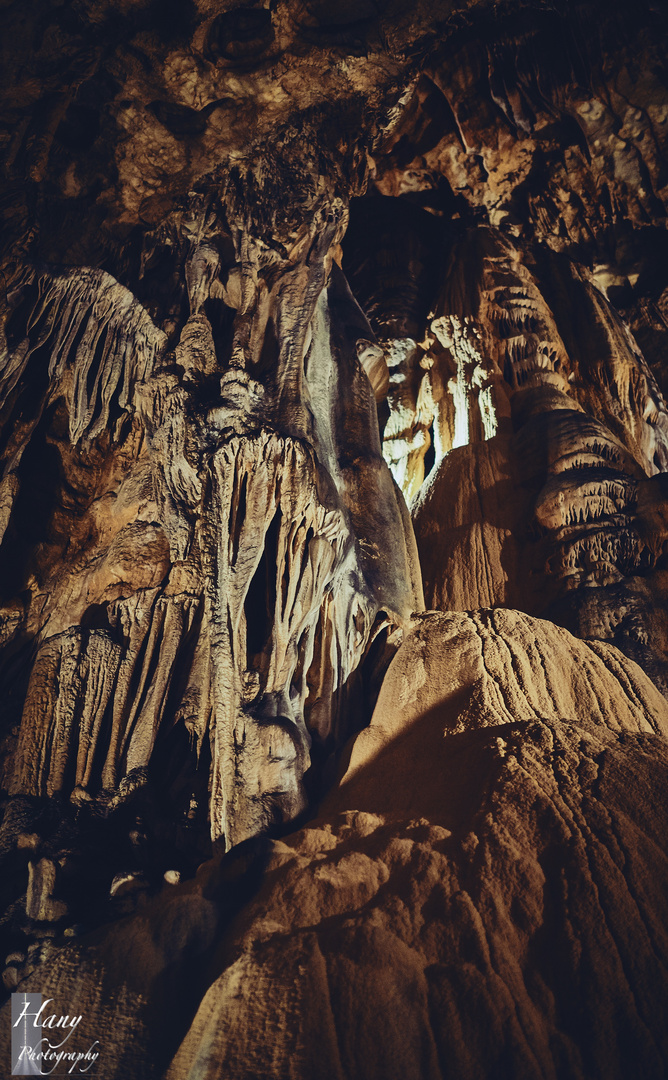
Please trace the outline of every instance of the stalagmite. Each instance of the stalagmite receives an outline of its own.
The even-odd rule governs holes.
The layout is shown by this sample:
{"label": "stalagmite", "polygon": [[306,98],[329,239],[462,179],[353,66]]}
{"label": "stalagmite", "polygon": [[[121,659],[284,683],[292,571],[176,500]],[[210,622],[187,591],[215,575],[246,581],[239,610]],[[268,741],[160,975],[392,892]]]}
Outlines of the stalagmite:
{"label": "stalagmite", "polygon": [[[668,24],[660,4],[575,0],[567,5],[415,0],[259,0],[241,5],[80,2],[73,5],[4,5],[0,217],[0,950],[5,997],[37,994],[79,1022],[67,1042],[102,1080],[441,1080],[660,1080],[667,1074],[668,504],[667,326]],[[0,1074],[11,1074],[18,1050],[3,998]]]}

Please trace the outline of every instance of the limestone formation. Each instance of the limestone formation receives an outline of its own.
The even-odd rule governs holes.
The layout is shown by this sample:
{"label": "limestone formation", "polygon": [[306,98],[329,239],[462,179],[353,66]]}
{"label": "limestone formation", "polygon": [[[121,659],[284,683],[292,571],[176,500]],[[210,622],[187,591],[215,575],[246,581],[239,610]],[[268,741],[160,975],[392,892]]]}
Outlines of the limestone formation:
{"label": "limestone formation", "polygon": [[[147,771],[156,740],[176,723],[186,727],[196,768],[204,741],[210,745],[209,815],[212,838],[224,837],[228,846],[278,820],[295,818],[306,806],[300,782],[310,763],[311,728],[323,747],[339,745],[350,731],[333,713],[332,696],[349,678],[376,634],[398,627],[422,601],[413,539],[380,451],[374,396],[357,354],[373,335],[328,252],[341,227],[338,210],[326,216],[319,202],[289,256],[279,257],[259,240],[237,239],[241,287],[228,364],[218,361],[209,320],[202,310],[218,266],[192,238],[195,211],[190,212],[186,276],[191,311],[173,353],[147,314],[117,282],[71,275],[38,288],[36,304],[7,346],[7,401],[36,353],[47,363],[48,396],[68,419],[66,453],[82,457],[109,421],[112,400],[118,415],[104,464],[73,507],[62,497],[62,531],[73,517],[82,540],[73,570],[59,560],[40,584],[41,610],[26,613],[37,651],[24,707],[11,792],[36,796],[66,795],[80,801]],[[7,462],[6,480],[15,500],[21,496],[20,462],[36,433],[30,428]],[[223,228],[211,211],[199,211],[202,236]],[[297,310],[288,303],[297,289],[302,300]],[[29,296],[32,279],[19,287]]]}
{"label": "limestone formation", "polygon": [[[666,11],[649,0],[495,3],[484,0],[81,1],[41,3],[3,11],[0,215],[0,938],[4,990],[43,993],[85,1017],[80,1030],[102,1048],[92,1076],[164,1080],[389,1080],[449,1077],[655,1080],[668,1075],[665,810],[668,725],[668,331],[668,80]],[[9,1024],[2,1022],[3,1062],[9,1063]]]}
{"label": "limestone formation", "polygon": [[[665,995],[660,994],[668,947],[663,916],[668,869],[664,804],[651,796],[665,771],[668,704],[639,667],[610,645],[581,642],[552,624],[502,609],[476,614],[429,613],[418,618],[388,670],[371,723],[353,742],[349,764],[314,821],[282,840],[255,839],[201,868],[194,880],[161,895],[133,918],[70,946],[23,983],[86,1011],[91,1031],[108,1033],[107,1075],[227,1078],[291,1075],[297,1077],[439,1077],[451,1074],[482,1076],[661,1076],[667,1064]],[[120,981],[124,990],[116,1001],[99,991]]]}

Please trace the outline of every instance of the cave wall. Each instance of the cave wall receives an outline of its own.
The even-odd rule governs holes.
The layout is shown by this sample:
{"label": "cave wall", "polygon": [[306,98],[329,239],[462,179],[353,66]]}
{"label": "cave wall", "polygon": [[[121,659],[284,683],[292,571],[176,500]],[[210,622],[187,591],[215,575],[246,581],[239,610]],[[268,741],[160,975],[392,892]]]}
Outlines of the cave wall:
{"label": "cave wall", "polygon": [[665,222],[668,193],[667,16],[657,5],[386,3],[177,4],[84,2],[5,10],[0,348],[0,653],[4,988],[46,993],[81,1010],[102,1046],[97,1075],[138,1077],[659,1077],[665,1075],[665,777],[668,676],[668,446]]}

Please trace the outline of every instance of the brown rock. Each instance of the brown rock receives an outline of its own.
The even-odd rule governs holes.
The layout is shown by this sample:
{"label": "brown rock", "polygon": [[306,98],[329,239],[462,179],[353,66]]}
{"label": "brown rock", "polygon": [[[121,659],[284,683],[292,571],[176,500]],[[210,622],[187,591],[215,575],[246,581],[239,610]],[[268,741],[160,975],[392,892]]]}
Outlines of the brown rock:
{"label": "brown rock", "polygon": [[57,921],[67,913],[67,906],[61,900],[55,899],[52,895],[56,887],[57,877],[57,869],[55,864],[47,858],[42,858],[37,863],[30,861],[28,865],[29,872],[26,905],[26,913],[31,920],[53,922]]}
{"label": "brown rock", "polygon": [[[323,805],[318,819],[285,840],[238,852],[202,869],[196,881],[168,889],[133,919],[65,952],[34,976],[42,989],[86,1013],[87,1032],[117,1031],[107,1048],[107,1068],[141,1076],[151,1067],[141,1045],[156,1039],[174,1060],[164,1065],[168,1077],[330,1076],[379,1078],[460,1075],[632,1076],[634,1070],[659,1077],[668,1057],[665,1035],[665,900],[668,871],[663,807],[650,797],[656,784],[665,783],[668,706],[639,669],[610,646],[593,648],[548,623],[505,610],[461,615],[430,614],[419,620],[391,666],[371,726],[355,739],[344,780]],[[215,948],[200,1007],[177,1051],[177,1033],[141,1003],[169,964],[179,973],[171,1004],[177,1014],[198,955]],[[226,930],[218,918],[235,889],[251,875],[259,857],[264,867],[260,892]],[[114,1004],[96,990],[109,980],[122,987]]]}
{"label": "brown rock", "polygon": [[[668,144],[667,22],[660,6],[573,0],[567,5],[418,0],[163,5],[80,0],[74,5],[4,5],[0,126],[0,700],[0,932],[6,990],[21,984],[83,1014],[86,1037],[103,1047],[99,1076],[149,1078],[544,1077],[659,1080],[667,1071],[665,778],[668,678],[668,412],[666,408]],[[21,951],[36,932],[47,946]]]}

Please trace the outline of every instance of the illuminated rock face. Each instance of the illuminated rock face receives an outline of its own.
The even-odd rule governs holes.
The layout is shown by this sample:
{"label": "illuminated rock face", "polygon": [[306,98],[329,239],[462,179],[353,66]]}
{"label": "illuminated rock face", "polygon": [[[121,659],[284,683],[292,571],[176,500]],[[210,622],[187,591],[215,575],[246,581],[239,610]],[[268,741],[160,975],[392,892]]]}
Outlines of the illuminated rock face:
{"label": "illuminated rock face", "polygon": [[[594,345],[593,327],[601,334],[598,348],[586,366],[568,353],[558,327],[570,313],[571,297],[557,299],[564,307],[549,308],[538,279],[523,265],[517,248],[499,234],[477,228],[463,241],[432,318],[418,396],[433,403],[432,432],[438,451],[429,477],[415,495],[413,507],[428,606],[451,609],[510,604],[540,614],[566,610],[562,602],[567,595],[571,612],[584,605],[594,587],[612,610],[618,604],[611,586],[655,574],[663,542],[663,520],[649,508],[662,483],[653,479],[664,467],[668,421],[664,400],[635,342],[605,297],[584,277],[570,271],[572,291],[592,321],[584,329]],[[601,625],[596,636],[610,638],[610,626]],[[622,429],[619,412],[634,418]],[[652,615],[647,613],[646,638]]]}
{"label": "illuminated rock face", "polygon": [[668,735],[668,413],[665,403],[668,110],[665,15],[587,0],[563,15],[539,3],[520,12],[443,3],[213,5],[204,0],[169,8],[92,1],[25,19],[11,8],[5,101],[0,392],[0,742],[4,986],[63,997],[105,1041],[104,1076],[187,1078],[520,1076],[657,1078],[666,1074],[666,739]]}
{"label": "illuminated rock face", "polygon": [[[306,809],[302,783],[313,737],[322,750],[338,747],[351,731],[333,705],[376,635],[398,629],[422,602],[413,536],[380,449],[375,399],[357,351],[371,352],[372,332],[328,252],[341,231],[341,211],[335,201],[328,212],[319,205],[299,233],[290,257],[280,257],[245,232],[235,237],[240,258],[221,283],[218,248],[229,235],[209,210],[183,215],[187,234],[185,276],[191,311],[174,349],[127,290],[100,272],[28,279],[16,286],[6,362],[6,407],[10,410],[31,362],[46,382],[41,421],[46,444],[52,439],[49,405],[70,419],[59,460],[61,534],[72,523],[85,538],[66,560],[53,561],[39,587],[43,605],[25,613],[38,649],[23,711],[12,794],[71,797],[78,803],[145,777],[156,745],[175,725],[188,734],[192,773],[205,766],[211,836],[230,846]],[[21,463],[37,437],[34,427],[26,429],[6,462],[6,527],[11,530],[13,502],[27,496]],[[228,310],[231,328],[230,352],[218,357],[205,307],[212,293],[234,289],[229,280],[241,282]],[[68,454],[84,459],[94,446],[101,461],[100,478],[67,504]],[[199,793],[183,791],[187,810]]]}
{"label": "illuminated rock face", "polygon": [[654,797],[667,768],[668,703],[640,668],[610,645],[578,641],[562,628],[511,610],[425,614],[417,620],[389,667],[370,725],[355,739],[343,778],[307,825],[281,839],[258,838],[201,867],[194,881],[166,887],[136,915],[69,946],[21,985],[67,1003],[103,1041],[108,1075],[250,1079],[259,1076],[433,1078],[450,1075],[661,1076],[666,1063],[666,995],[661,993],[668,952],[664,917],[668,864],[665,803]]}

